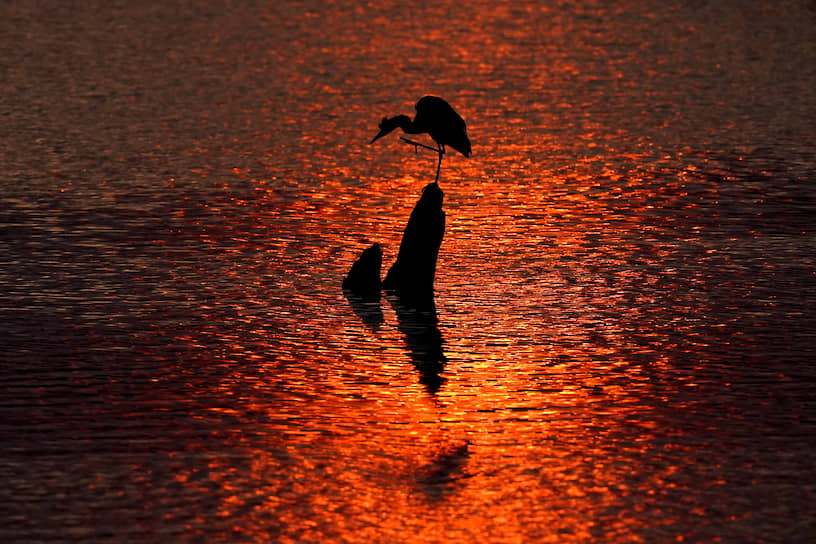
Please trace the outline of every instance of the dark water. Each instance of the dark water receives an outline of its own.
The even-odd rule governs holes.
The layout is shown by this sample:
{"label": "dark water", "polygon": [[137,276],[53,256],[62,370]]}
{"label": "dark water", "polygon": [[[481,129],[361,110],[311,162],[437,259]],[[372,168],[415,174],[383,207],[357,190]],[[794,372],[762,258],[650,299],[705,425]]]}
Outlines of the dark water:
{"label": "dark water", "polygon": [[[0,361],[0,536],[3,541],[514,542],[809,542],[816,533],[816,309],[816,29],[814,2],[723,2],[493,2],[345,3],[164,2],[148,8],[131,3],[7,2],[0,6]],[[368,308],[350,304],[339,288],[342,278],[362,248],[378,240],[390,266],[411,207],[435,172],[435,160],[389,138],[367,146],[382,115],[412,112],[414,100],[429,93],[446,97],[468,122],[474,157],[447,155],[442,171],[447,226],[436,279],[437,320],[407,315],[387,300]]]}

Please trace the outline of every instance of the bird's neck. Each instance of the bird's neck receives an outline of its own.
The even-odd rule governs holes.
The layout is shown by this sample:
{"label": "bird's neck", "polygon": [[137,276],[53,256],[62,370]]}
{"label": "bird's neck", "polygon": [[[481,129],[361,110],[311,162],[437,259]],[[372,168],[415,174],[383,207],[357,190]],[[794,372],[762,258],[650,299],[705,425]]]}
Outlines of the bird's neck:
{"label": "bird's neck", "polygon": [[396,126],[400,127],[404,132],[408,133],[413,127],[413,122],[409,116],[405,115],[396,115],[392,120]]}
{"label": "bird's neck", "polygon": [[427,132],[427,130],[423,125],[423,123],[417,123],[415,119],[413,120],[406,115],[399,115],[391,119],[392,121],[397,126],[401,128],[403,132],[410,134],[417,134]]}

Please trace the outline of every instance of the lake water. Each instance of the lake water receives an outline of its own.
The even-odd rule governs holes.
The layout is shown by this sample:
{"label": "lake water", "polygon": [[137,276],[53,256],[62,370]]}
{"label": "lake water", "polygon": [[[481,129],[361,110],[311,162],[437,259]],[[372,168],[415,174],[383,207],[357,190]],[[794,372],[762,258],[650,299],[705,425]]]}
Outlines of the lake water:
{"label": "lake water", "polygon": [[[816,6],[810,1],[562,2],[250,2],[54,2],[39,0],[0,5],[0,509],[0,540],[23,542],[809,542],[816,534]],[[368,146],[383,115],[413,114],[413,103],[425,93],[446,97],[467,121],[474,156],[446,155],[440,182],[448,221],[435,279],[437,318],[407,314],[389,298],[367,307],[348,301],[339,286],[351,264],[368,244],[380,242],[390,267],[413,204],[435,174],[436,160],[390,136]]]}

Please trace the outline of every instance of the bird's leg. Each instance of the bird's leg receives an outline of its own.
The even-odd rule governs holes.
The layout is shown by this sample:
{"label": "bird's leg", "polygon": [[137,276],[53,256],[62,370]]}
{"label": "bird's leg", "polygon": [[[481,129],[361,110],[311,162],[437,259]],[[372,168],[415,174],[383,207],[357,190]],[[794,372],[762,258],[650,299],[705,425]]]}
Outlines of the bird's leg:
{"label": "bird's leg", "polygon": [[441,167],[443,156],[445,152],[444,145],[437,143],[438,161],[437,171],[436,176],[435,183],[439,184],[438,183]]}
{"label": "bird's leg", "polygon": [[437,147],[432,147],[422,143],[411,140],[407,138],[401,136],[400,139],[408,144],[413,145],[415,149],[415,153],[419,153],[418,152],[419,147],[438,153],[438,161],[436,177],[435,183],[438,183],[438,179],[440,174],[442,159],[445,153],[445,149],[443,145],[437,142]]}
{"label": "bird's leg", "polygon": [[400,139],[409,144],[413,145],[415,148],[415,152],[418,152],[418,148],[421,147],[427,149],[431,151],[438,152],[439,150],[438,148],[434,148],[419,142],[414,141],[400,136]]}

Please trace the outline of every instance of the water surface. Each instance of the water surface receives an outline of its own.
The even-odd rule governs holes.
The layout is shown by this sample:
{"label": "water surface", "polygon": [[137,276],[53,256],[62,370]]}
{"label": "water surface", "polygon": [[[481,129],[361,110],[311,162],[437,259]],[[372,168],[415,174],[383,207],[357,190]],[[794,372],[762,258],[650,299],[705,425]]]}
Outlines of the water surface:
{"label": "water surface", "polygon": [[[346,6],[317,2],[166,3],[148,8],[125,2],[69,5],[44,1],[0,7],[0,158],[0,353],[0,534],[4,541],[513,542],[806,542],[816,531],[814,441],[816,193],[816,12],[811,2],[615,2],[413,3]],[[446,156],[442,171],[447,226],[436,276],[436,319],[411,314],[389,299],[365,308],[344,297],[339,284],[356,256],[374,240],[384,246],[386,267],[393,262],[410,209],[435,173],[436,161],[389,137],[367,146],[382,115],[409,114],[422,94],[445,96],[467,121],[474,157]]]}

